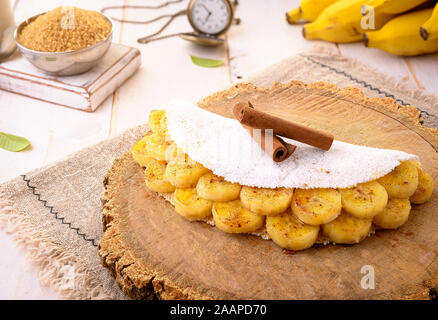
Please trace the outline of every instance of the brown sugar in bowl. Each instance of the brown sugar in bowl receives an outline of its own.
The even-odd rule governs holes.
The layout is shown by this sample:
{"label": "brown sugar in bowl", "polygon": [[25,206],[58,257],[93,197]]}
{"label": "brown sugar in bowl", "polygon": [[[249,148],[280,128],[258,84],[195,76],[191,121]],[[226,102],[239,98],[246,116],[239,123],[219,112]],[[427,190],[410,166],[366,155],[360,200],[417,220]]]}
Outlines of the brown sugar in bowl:
{"label": "brown sugar in bowl", "polygon": [[24,57],[36,67],[45,73],[59,76],[79,74],[89,70],[101,60],[111,45],[112,37],[112,22],[107,16],[101,13],[72,7],[59,7],[51,11],[34,16],[21,23],[15,31],[15,40],[20,51]]}

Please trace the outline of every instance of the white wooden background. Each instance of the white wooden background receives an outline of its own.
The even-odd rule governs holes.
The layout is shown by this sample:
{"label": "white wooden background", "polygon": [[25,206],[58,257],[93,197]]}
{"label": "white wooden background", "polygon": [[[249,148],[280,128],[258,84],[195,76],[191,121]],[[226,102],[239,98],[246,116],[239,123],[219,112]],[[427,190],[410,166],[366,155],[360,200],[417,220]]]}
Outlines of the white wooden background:
{"label": "white wooden background", "polygon": [[[176,38],[138,46],[136,39],[156,30],[164,23],[159,21],[149,25],[139,25],[114,23],[114,41],[137,47],[142,51],[142,68],[118,90],[104,102],[95,113],[86,113],[53,105],[6,92],[0,90],[0,131],[27,137],[32,142],[32,148],[26,152],[14,153],[0,149],[0,183],[38,167],[61,158],[75,151],[117,134],[132,126],[145,122],[148,110],[165,103],[173,96],[195,102],[204,96],[227,87],[237,80],[282,59],[306,50],[316,43],[304,40],[301,35],[301,27],[287,25],[284,12],[298,5],[299,0],[239,0],[236,16],[242,19],[242,24],[232,27],[228,33],[225,45],[219,48],[203,48]],[[340,54],[356,58],[399,80],[403,80],[413,87],[438,95],[438,55],[412,58],[393,57],[376,49],[365,48],[360,44],[332,45]],[[15,245],[9,236],[0,231],[0,299],[36,299],[57,298],[49,289],[40,287],[37,280],[38,270],[26,261],[23,249]],[[103,6],[127,4],[155,4],[165,2],[158,0],[103,0],[99,1],[79,0],[12,0],[17,23],[35,14],[52,9],[60,5],[74,5],[88,9],[100,10]],[[146,20],[159,14],[175,12],[186,6],[187,1],[154,11],[125,10],[113,13],[126,18]],[[190,55],[225,60],[225,66],[213,69],[202,68],[191,64]],[[191,30],[185,17],[178,17],[165,33]]]}

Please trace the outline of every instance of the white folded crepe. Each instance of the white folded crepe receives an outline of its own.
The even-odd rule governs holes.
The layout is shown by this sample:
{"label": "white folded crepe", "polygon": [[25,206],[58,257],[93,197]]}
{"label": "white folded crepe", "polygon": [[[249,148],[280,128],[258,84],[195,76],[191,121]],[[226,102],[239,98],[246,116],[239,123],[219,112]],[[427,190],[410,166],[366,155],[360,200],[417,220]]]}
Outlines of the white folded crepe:
{"label": "white folded crepe", "polygon": [[418,159],[417,156],[400,151],[355,145],[335,140],[329,151],[324,151],[311,146],[287,139],[284,140],[297,146],[296,150],[291,157],[282,162],[274,162],[270,156],[262,150],[258,143],[253,139],[237,120],[226,118],[204,110],[191,103],[175,99],[170,101],[166,109],[168,131],[171,138],[182,151],[217,175],[224,177],[227,181],[249,186],[268,188],[284,187],[289,188],[345,188],[376,179],[390,172],[403,161]]}

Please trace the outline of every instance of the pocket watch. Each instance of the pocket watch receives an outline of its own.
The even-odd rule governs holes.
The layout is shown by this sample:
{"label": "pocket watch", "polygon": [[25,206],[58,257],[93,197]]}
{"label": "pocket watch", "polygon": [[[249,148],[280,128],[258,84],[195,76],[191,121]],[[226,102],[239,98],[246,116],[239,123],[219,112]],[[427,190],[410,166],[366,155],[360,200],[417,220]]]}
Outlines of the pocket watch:
{"label": "pocket watch", "polygon": [[187,10],[188,19],[194,30],[201,34],[206,34],[212,36],[217,36],[226,32],[233,22],[234,10],[232,2],[228,0],[190,0]]}
{"label": "pocket watch", "polygon": [[233,23],[234,15],[234,2],[227,0],[190,0],[186,12],[190,24],[195,31],[192,33],[184,33],[180,35],[181,38],[203,45],[218,45],[223,43],[224,39],[220,38],[230,27]]}
{"label": "pocket watch", "polygon": [[[168,18],[167,22],[156,32],[136,40],[140,43],[148,43],[154,41],[166,39],[172,37],[178,36],[186,40],[194,42],[201,45],[214,46],[224,43],[223,35],[230,27],[234,23],[239,24],[241,19],[234,19],[234,8],[237,4],[237,0],[190,0],[187,8],[172,14],[167,14],[161,15],[149,20],[143,21],[124,19],[111,16],[111,19],[120,22],[139,24],[148,24],[164,18]],[[159,36],[172,22],[176,18],[183,15],[187,15],[190,24],[195,32],[182,32]],[[138,6],[134,6],[126,5],[105,7],[101,9],[102,13],[111,9],[124,9],[128,8],[135,9],[148,9],[153,10],[162,8],[172,4],[180,3],[184,0],[173,0],[158,5]]]}

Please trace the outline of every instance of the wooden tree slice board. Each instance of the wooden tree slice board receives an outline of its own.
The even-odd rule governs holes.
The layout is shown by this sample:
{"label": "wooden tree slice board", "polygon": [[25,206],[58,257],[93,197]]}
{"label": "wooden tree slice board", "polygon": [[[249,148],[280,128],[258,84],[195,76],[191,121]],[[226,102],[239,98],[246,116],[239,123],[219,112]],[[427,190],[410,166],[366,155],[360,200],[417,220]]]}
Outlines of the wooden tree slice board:
{"label": "wooden tree slice board", "polygon": [[[427,299],[436,296],[438,285],[438,196],[436,187],[430,202],[419,206],[413,206],[409,221],[398,230],[378,232],[357,245],[318,245],[310,249],[294,253],[283,250],[273,243],[255,236],[227,234],[202,222],[189,222],[177,214],[169,203],[159,196],[148,192],[143,182],[143,172],[127,152],[121,159],[116,160],[104,180],[106,190],[103,196],[103,222],[105,231],[99,247],[102,264],[112,272],[124,293],[132,298],[191,299],[334,299],[393,298]],[[332,132],[338,140],[375,147],[398,149],[419,155],[423,166],[438,185],[438,135],[436,130],[423,128],[419,123],[419,111],[412,107],[400,107],[392,99],[367,98],[356,88],[339,89],[332,85],[321,83],[306,85],[299,81],[286,84],[275,84],[270,88],[257,88],[251,85],[240,85],[208,97],[199,103],[199,107],[232,118],[232,106],[239,101],[248,101],[270,113]],[[361,287],[361,267],[371,265],[375,272],[375,288],[366,290]]]}

